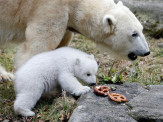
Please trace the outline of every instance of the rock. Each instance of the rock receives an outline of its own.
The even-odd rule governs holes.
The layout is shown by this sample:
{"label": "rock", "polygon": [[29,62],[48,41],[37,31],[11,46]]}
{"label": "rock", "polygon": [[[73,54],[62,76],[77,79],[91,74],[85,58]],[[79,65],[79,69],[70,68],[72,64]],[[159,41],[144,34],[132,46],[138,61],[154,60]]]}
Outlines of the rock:
{"label": "rock", "polygon": [[162,7],[163,5],[163,1],[161,0],[153,0],[155,1],[151,0],[129,0],[131,1],[125,0],[115,0],[116,4],[118,1],[122,1],[124,5],[125,5],[130,8],[134,13],[135,11],[143,13],[143,12],[148,15],[152,17],[153,18],[154,18],[158,21],[163,22],[163,11]]}
{"label": "rock", "polygon": [[129,114],[134,118],[137,120],[156,120],[163,121],[163,85],[156,85],[152,86],[153,85],[149,86],[149,90],[147,91],[142,92],[142,93],[135,97],[131,100],[129,101],[128,105],[130,108]]}
{"label": "rock", "polygon": [[157,46],[161,48],[163,48],[163,43],[158,43]]}
{"label": "rock", "polygon": [[2,122],[9,122],[9,120],[5,119],[7,120],[3,120]]}
{"label": "rock", "polygon": [[[69,121],[70,122],[93,122],[95,121],[100,122],[98,121],[104,122],[108,122],[108,121],[112,122],[116,121],[127,122],[135,122],[135,120],[127,114],[127,107],[125,104],[125,103],[120,104],[112,101],[107,97],[103,97],[95,95],[92,90],[92,92],[89,93],[80,97],[78,104],[78,106],[74,111]],[[115,92],[123,94],[127,97],[128,100],[132,99],[135,95],[139,94],[140,92],[144,90],[139,84],[133,84],[127,85],[129,84],[125,84],[123,85],[108,85],[111,86],[116,86],[117,88],[117,90],[113,92]]]}
{"label": "rock", "polygon": [[144,121],[148,120],[148,122],[152,121],[153,122],[158,121],[163,121],[163,85],[161,86],[156,85],[145,87],[144,87],[137,83],[124,83],[126,84],[118,85],[109,84],[110,88],[112,86],[117,87],[117,91],[111,91],[114,92],[122,94],[126,96],[128,100],[128,102],[124,103],[117,103],[111,100],[107,97],[103,97],[95,95],[92,90],[90,93],[81,96],[78,101],[78,106],[77,106],[69,120],[69,122],[129,122]]}
{"label": "rock", "polygon": [[155,1],[151,0],[115,0],[115,2],[122,1],[124,4],[125,5],[131,9],[135,14],[141,22],[142,23],[144,27],[144,31],[149,35],[156,38],[160,38],[163,37],[163,11],[162,7],[163,5],[163,1],[161,0],[153,0]]}

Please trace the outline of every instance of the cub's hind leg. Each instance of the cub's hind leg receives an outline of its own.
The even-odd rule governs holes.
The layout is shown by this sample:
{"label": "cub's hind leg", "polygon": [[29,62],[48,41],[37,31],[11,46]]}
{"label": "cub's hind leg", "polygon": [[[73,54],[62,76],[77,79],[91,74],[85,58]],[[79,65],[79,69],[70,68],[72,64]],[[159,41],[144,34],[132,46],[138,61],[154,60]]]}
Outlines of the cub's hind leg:
{"label": "cub's hind leg", "polygon": [[26,116],[26,117],[29,116],[33,116],[36,114],[32,111],[31,110],[35,105],[40,98],[41,96],[41,94],[39,90],[38,91],[36,90],[33,92],[23,93],[19,93],[16,95],[16,99],[14,103],[14,109],[15,113],[19,115]]}

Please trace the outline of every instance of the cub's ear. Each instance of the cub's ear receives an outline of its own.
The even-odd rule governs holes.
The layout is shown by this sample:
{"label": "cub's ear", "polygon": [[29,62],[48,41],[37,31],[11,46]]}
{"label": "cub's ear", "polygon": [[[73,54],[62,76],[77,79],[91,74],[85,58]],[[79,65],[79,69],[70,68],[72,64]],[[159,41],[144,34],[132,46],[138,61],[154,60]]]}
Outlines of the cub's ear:
{"label": "cub's ear", "polygon": [[122,6],[123,6],[122,0],[121,2],[120,0],[117,4],[117,5]]}
{"label": "cub's ear", "polygon": [[89,55],[89,58],[94,59],[95,59],[93,54]]}
{"label": "cub's ear", "polygon": [[[111,32],[110,33],[112,32],[114,28],[112,27],[115,27],[116,23],[117,22],[115,17],[112,15],[105,15],[103,19],[104,27],[104,31],[107,33]],[[110,26],[110,27],[109,28],[109,26]]]}
{"label": "cub's ear", "polygon": [[80,64],[80,59],[77,58],[75,64],[78,65]]}

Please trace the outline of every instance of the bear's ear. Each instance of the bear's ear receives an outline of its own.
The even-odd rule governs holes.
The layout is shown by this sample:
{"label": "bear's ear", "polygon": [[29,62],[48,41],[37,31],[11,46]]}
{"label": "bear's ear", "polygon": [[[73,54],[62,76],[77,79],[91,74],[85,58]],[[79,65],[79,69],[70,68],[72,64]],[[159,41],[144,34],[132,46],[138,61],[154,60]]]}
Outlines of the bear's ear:
{"label": "bear's ear", "polygon": [[80,64],[80,59],[77,58],[75,64],[78,65]]}
{"label": "bear's ear", "polygon": [[117,5],[122,6],[123,6],[122,0],[121,2],[120,0],[117,4]]}
{"label": "bear's ear", "polygon": [[89,58],[94,59],[95,59],[93,54],[89,55]]}
{"label": "bear's ear", "polygon": [[[110,33],[114,30],[111,29],[115,29],[113,27],[115,26],[117,21],[116,20],[114,16],[112,15],[105,15],[103,19],[104,27],[104,31],[107,33],[111,32]],[[110,27],[109,28],[109,26],[110,26]]]}

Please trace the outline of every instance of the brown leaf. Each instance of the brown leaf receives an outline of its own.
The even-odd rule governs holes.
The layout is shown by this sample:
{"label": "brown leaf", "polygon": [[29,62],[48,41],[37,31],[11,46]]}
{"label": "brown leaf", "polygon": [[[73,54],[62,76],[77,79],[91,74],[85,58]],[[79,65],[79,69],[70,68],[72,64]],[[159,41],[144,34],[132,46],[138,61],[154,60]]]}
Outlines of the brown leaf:
{"label": "brown leaf", "polygon": [[45,122],[42,120],[40,118],[38,122]]}
{"label": "brown leaf", "polygon": [[40,118],[41,118],[41,114],[37,114],[37,119]]}
{"label": "brown leaf", "polygon": [[33,117],[23,117],[23,121],[26,122],[32,122]]}
{"label": "brown leaf", "polygon": [[[49,122],[51,120],[45,120],[45,122]],[[53,120],[52,122],[54,122]]]}
{"label": "brown leaf", "polygon": [[70,117],[70,113],[68,113],[67,115],[67,119],[68,121]]}
{"label": "brown leaf", "polygon": [[125,71],[124,75],[128,75],[127,71],[126,73]]}
{"label": "brown leaf", "polygon": [[62,113],[60,120],[63,121],[65,120],[65,117]]}

